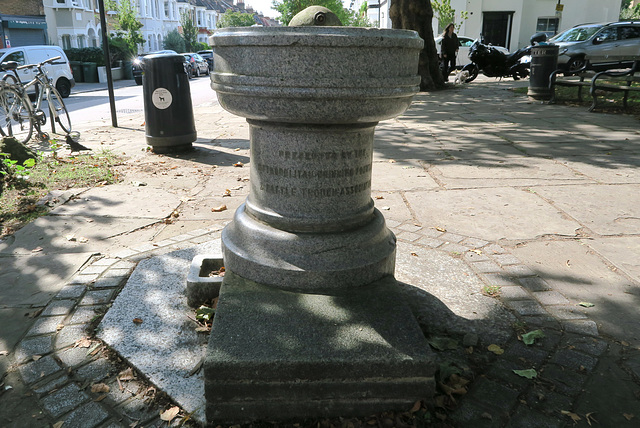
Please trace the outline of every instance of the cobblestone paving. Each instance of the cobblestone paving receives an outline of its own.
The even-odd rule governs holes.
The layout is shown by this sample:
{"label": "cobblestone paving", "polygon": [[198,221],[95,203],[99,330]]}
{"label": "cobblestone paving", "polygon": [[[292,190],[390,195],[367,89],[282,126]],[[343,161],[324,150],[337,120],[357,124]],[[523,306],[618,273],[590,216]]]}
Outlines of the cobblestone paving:
{"label": "cobblestone paving", "polygon": [[[544,328],[545,337],[533,346],[525,346],[514,334],[508,343],[500,344],[505,351],[501,358],[492,360],[471,385],[468,393],[449,416],[449,420],[459,427],[559,427],[572,425],[558,416],[571,407],[576,397],[580,394],[589,374],[610,344],[599,336],[597,326],[563,296],[553,290],[527,266],[497,244],[448,232],[417,226],[412,221],[401,223],[389,219],[388,224],[399,240],[437,250],[462,258],[484,282],[486,291],[499,291],[499,298],[528,329]],[[111,256],[95,255],[60,291],[55,298],[38,316],[32,328],[17,347],[14,364],[44,411],[44,418],[52,424],[64,421],[63,428],[158,426],[165,422],[159,419],[160,407],[149,398],[155,394],[142,379],[122,374],[127,366],[107,351],[101,342],[92,337],[93,329],[107,310],[140,260],[216,239],[223,225],[216,225],[210,228],[197,230],[156,244],[136,246]],[[512,370],[536,369],[539,375],[536,383],[515,375]],[[638,358],[629,360],[628,371],[640,376],[640,364]],[[486,346],[482,338],[464,338],[467,346]],[[108,388],[91,391],[95,383],[105,384]]]}

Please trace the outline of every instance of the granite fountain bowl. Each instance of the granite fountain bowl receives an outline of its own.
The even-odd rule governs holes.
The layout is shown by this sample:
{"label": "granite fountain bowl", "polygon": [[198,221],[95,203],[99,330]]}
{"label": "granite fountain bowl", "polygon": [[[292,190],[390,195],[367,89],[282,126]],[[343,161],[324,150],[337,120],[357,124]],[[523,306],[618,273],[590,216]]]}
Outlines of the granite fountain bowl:
{"label": "granite fountain bowl", "polygon": [[218,94],[218,100],[226,110],[249,119],[292,123],[323,124],[370,123],[394,117],[404,112],[419,89],[418,60],[424,42],[415,31],[346,27],[237,27],[217,30],[208,40],[214,51],[214,71],[211,76],[211,86]]}

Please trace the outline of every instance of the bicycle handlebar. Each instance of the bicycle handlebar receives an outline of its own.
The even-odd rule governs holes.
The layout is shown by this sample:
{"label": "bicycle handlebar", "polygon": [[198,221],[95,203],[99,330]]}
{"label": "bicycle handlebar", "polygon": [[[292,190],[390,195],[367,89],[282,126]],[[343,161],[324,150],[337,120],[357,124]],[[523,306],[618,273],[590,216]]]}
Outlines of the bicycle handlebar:
{"label": "bicycle handlebar", "polygon": [[19,70],[24,69],[37,67],[38,68],[46,64],[50,64],[55,61],[61,59],[61,56],[58,56],[50,58],[38,64],[27,64],[17,67],[16,70]]}

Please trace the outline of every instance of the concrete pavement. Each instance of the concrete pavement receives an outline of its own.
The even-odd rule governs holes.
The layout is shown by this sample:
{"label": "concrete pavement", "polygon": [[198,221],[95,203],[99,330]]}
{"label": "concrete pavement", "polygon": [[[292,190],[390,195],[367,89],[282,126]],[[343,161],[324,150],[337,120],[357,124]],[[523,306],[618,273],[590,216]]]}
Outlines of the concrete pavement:
{"label": "concrete pavement", "polygon": [[[473,374],[468,393],[447,409],[447,421],[457,427],[516,426],[588,426],[588,413],[603,427],[635,427],[640,416],[640,266],[640,136],[637,119],[629,116],[587,112],[585,108],[542,104],[514,94],[509,88],[523,83],[485,79],[447,91],[417,95],[411,108],[398,119],[381,123],[375,133],[372,196],[399,240],[397,275],[430,336],[445,335],[473,348],[440,351],[442,361],[455,361]],[[0,376],[6,373],[0,393],[0,425],[23,427],[65,421],[64,426],[156,426],[162,404],[148,403],[152,393],[141,379],[125,379],[117,374],[127,369],[94,339],[91,332],[140,260],[214,240],[248,194],[249,130],[244,120],[223,111],[212,92],[212,102],[194,107],[199,138],[193,152],[165,157],[147,152],[142,115],[128,115],[119,128],[82,129],[81,143],[96,150],[107,149],[126,155],[119,185],[73,190],[55,198],[53,211],[0,242],[0,353]],[[516,333],[541,328],[547,336],[532,347],[523,345]],[[530,381],[513,373],[513,369],[536,368],[539,377]],[[506,353],[497,356],[485,350],[489,344],[498,344]],[[91,392],[91,385],[100,382],[110,386],[109,392]],[[500,286],[498,299],[482,295]],[[227,211],[210,210],[225,204]]]}

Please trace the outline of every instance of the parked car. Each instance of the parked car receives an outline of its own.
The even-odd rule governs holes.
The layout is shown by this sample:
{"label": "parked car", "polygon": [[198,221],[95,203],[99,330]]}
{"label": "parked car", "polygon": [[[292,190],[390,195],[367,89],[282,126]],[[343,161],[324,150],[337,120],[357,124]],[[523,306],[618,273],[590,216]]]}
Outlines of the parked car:
{"label": "parked car", "polygon": [[[34,46],[28,46],[0,49],[0,63],[11,61],[16,61],[19,65],[32,64],[37,64],[49,58],[60,56],[62,58],[42,68],[50,78],[58,91],[63,98],[68,97],[76,83],[72,71],[68,58],[62,49],[57,46],[36,45]],[[27,83],[32,80],[37,72],[34,68],[18,70],[18,74],[22,83]],[[5,73],[1,72],[0,77]],[[33,87],[31,91],[36,91]]]}
{"label": "parked car", "polygon": [[[141,54],[136,57],[132,63],[132,70],[134,79],[137,85],[141,85],[142,83],[143,68],[142,67],[142,60],[145,56],[155,54],[171,54],[178,55],[174,50],[162,50],[160,51],[156,51],[154,52]],[[187,64],[186,59],[184,63],[185,67],[185,73],[186,71],[189,77],[190,75],[187,71]]]}
{"label": "parked car", "polygon": [[[469,58],[470,47],[472,46],[475,41],[476,40],[465,36],[458,36],[459,46],[459,50],[456,59],[456,68],[461,68],[465,65],[469,63],[470,59]],[[435,38],[438,55],[442,54],[441,53],[442,35]],[[506,54],[509,53],[508,49],[498,46],[493,46],[497,49]]]}
{"label": "parked car", "polygon": [[629,66],[635,60],[640,59],[640,21],[632,22],[617,22],[579,25],[564,31],[553,37],[548,41],[559,46],[558,65],[560,69],[571,71],[582,68],[588,59],[595,69],[607,69],[619,66]]}
{"label": "parked car", "polygon": [[209,70],[209,66],[207,62],[203,57],[196,53],[183,53],[184,56],[188,63],[187,75],[188,74],[192,76],[198,77],[202,74],[208,75],[210,71]]}
{"label": "parked car", "polygon": [[201,50],[203,51],[198,51],[197,53],[204,58],[207,62],[209,66],[209,70],[213,72],[213,64],[214,66],[213,57],[213,51],[211,50]]}

